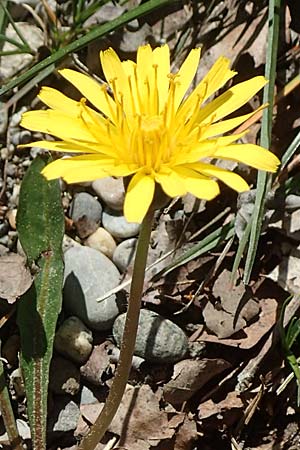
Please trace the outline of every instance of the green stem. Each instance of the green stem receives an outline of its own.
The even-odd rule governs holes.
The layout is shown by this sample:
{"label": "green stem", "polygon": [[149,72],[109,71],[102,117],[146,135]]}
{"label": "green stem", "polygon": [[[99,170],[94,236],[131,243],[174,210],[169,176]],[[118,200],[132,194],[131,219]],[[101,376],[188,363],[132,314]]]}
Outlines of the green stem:
{"label": "green stem", "polygon": [[118,365],[109,394],[103,409],[91,429],[89,433],[82,441],[78,450],[93,450],[102,438],[107,430],[115,415],[121,402],[129,376],[135,345],[141,304],[146,264],[153,219],[154,211],[152,210],[147,213],[142,223],[138,241],[134,265],[129,301]]}

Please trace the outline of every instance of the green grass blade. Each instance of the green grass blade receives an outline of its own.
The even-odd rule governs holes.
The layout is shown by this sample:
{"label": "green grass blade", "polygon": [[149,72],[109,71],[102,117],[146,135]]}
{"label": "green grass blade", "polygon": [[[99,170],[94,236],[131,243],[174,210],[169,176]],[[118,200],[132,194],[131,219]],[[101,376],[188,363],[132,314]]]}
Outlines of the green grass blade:
{"label": "green grass blade", "polygon": [[296,152],[298,149],[300,145],[300,132],[299,132],[289,146],[282,157],[282,163],[281,167],[282,169],[285,167]]}
{"label": "green grass blade", "polygon": [[[269,25],[268,38],[268,42],[265,75],[269,81],[264,90],[264,94],[263,103],[269,103],[268,108],[264,110],[262,121],[261,138],[261,145],[266,148],[270,148],[271,138],[272,122],[274,99],[274,89],[276,74],[276,70],[278,43],[280,16],[280,8],[281,0],[269,0],[269,14],[268,21]],[[249,283],[253,266],[255,261],[256,254],[264,216],[264,209],[265,197],[269,187],[271,179],[271,175],[263,171],[259,171],[257,181],[257,193],[252,217],[252,221],[249,244],[245,266],[244,279],[245,284]]]}
{"label": "green grass blade", "polygon": [[26,173],[21,186],[19,207],[17,217],[17,225],[20,241],[30,263],[34,265],[37,273],[33,285],[24,295],[18,303],[17,319],[20,330],[21,340],[21,365],[24,376],[29,420],[30,424],[34,450],[46,450],[47,399],[50,361],[52,357],[53,343],[57,318],[61,310],[63,274],[62,243],[64,228],[64,216],[61,204],[61,198],[58,180],[48,181],[39,173],[46,164],[47,160],[37,157]]}
{"label": "green grass blade", "polygon": [[213,250],[220,244],[234,236],[234,223],[232,220],[231,222],[217,229],[208,235],[202,240],[169,265],[156,274],[153,278],[154,281],[168,274],[172,271],[194,259],[195,259],[209,251]]}
{"label": "green grass blade", "polygon": [[156,9],[171,4],[177,3],[179,0],[150,0],[125,13],[121,16],[113,20],[93,29],[84,36],[72,42],[63,48],[59,49],[56,53],[46,58],[42,61],[35,65],[20,76],[8,83],[0,89],[0,96],[36,75],[40,70],[44,69],[50,65],[60,61],[69,54],[78,50],[104,35],[115,30],[129,22],[150,13]]}

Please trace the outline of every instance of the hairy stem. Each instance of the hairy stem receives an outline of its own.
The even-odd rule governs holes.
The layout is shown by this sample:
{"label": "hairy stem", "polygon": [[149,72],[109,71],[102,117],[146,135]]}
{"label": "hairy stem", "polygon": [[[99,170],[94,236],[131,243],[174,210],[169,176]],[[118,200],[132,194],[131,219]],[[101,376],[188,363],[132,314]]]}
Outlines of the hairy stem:
{"label": "hairy stem", "polygon": [[110,391],[104,407],[91,429],[89,433],[82,441],[78,450],[93,450],[102,438],[107,430],[117,411],[122,399],[129,376],[134,351],[137,332],[143,288],[146,263],[152,226],[154,211],[149,210],[142,223],[137,245],[128,307],[118,365],[116,371]]}

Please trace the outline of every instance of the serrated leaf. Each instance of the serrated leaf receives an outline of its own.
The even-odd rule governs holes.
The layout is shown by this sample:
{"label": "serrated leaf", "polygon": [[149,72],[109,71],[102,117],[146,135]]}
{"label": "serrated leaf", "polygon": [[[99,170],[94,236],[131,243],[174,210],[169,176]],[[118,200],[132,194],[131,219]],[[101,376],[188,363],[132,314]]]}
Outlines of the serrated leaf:
{"label": "serrated leaf", "polygon": [[46,450],[47,400],[50,362],[52,357],[53,343],[57,318],[61,310],[63,274],[62,243],[64,228],[64,217],[62,208],[58,181],[48,182],[40,173],[41,169],[47,164],[48,160],[38,157],[28,170],[21,185],[20,198],[17,220],[17,226],[21,243],[30,262],[36,262],[37,274],[33,284],[21,299],[18,305],[18,322],[21,338],[21,365],[24,376],[28,411],[34,450]]}

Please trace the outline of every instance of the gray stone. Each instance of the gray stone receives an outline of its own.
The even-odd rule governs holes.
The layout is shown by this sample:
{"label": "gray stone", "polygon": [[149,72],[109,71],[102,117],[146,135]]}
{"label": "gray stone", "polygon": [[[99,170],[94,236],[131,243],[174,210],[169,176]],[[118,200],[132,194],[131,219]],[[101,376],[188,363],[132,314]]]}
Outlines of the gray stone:
{"label": "gray stone", "polygon": [[94,394],[88,387],[84,386],[83,387],[81,392],[80,405],[84,405],[98,403],[98,401]]}
{"label": "gray stone", "polygon": [[[152,362],[167,363],[173,363],[182,359],[187,355],[188,349],[188,341],[186,336],[182,329],[169,320],[150,310],[142,309],[140,315],[135,350],[134,354]],[[115,321],[113,327],[113,335],[119,348],[120,347],[125,323],[126,314],[121,314]]]}
{"label": "gray stone", "polygon": [[50,370],[49,383],[49,388],[54,394],[58,394],[60,395],[65,394],[76,395],[80,388],[80,373],[78,368],[70,361],[59,356],[54,356],[51,362]]}
{"label": "gray stone", "polygon": [[54,346],[57,351],[63,355],[68,357],[75,362],[82,364],[86,362],[92,350],[93,346],[93,339],[92,332],[84,325],[80,319],[75,316],[71,316],[63,322],[57,331],[55,337]]}
{"label": "gray stone", "polygon": [[97,179],[92,183],[92,187],[100,199],[110,208],[114,210],[122,211],[123,209],[124,200],[125,196],[125,192],[122,178],[105,177],[107,178]]}
{"label": "gray stone", "polygon": [[80,412],[79,408],[75,402],[67,397],[56,397],[54,403],[54,409],[49,416],[49,420],[48,427],[49,431],[56,432],[67,432],[75,430],[80,416]]}
{"label": "gray stone", "polygon": [[116,316],[119,314],[120,310],[116,295],[112,295],[103,301],[98,302],[97,299],[107,292],[115,287],[119,284],[120,276],[117,268],[107,257],[96,250],[83,246],[77,246],[71,248],[65,252],[64,299],[64,304],[66,309],[70,314],[78,316],[88,327],[98,330],[106,330],[110,329]]}
{"label": "gray stone", "polygon": [[131,222],[128,222],[122,214],[122,213],[108,209],[103,212],[102,219],[103,225],[106,230],[110,232],[110,234],[116,238],[120,239],[124,239],[136,236],[138,233],[140,228],[140,224]]}
{"label": "gray stone", "polygon": [[137,242],[137,238],[130,238],[120,243],[115,250],[113,256],[113,261],[121,272],[125,272],[132,263],[133,263],[135,254],[135,250]]}
{"label": "gray stone", "polygon": [[100,223],[102,212],[102,206],[96,198],[89,194],[85,192],[81,192],[76,194],[71,204],[70,209],[70,216],[75,222],[85,217],[92,221],[96,223]]}

